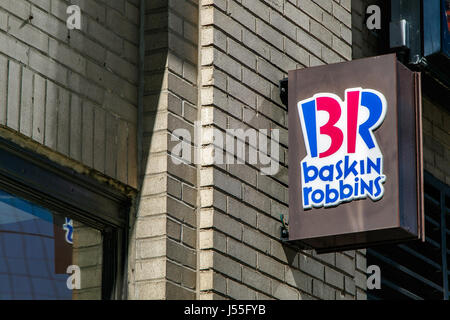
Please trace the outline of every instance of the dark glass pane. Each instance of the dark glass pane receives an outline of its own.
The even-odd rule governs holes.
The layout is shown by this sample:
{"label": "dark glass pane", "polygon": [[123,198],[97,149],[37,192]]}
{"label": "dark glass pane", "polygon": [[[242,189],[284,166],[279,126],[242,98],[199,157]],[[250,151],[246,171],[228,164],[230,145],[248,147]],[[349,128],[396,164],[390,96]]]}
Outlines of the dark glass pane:
{"label": "dark glass pane", "polygon": [[[28,201],[4,192],[0,190],[0,299],[50,299],[54,300],[65,299],[101,299],[101,292],[102,237],[100,232],[72,220],[53,213]],[[70,276],[72,281],[68,282]]]}

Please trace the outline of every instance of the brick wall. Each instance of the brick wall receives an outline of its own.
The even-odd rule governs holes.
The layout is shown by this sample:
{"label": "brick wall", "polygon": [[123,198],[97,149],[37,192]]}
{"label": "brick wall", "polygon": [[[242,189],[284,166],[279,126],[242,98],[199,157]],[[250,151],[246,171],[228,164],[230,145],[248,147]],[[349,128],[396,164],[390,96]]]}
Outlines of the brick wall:
{"label": "brick wall", "polygon": [[[145,89],[143,123],[143,152],[140,193],[137,205],[137,217],[133,224],[129,256],[129,283],[128,298],[133,299],[192,299],[196,298],[197,266],[197,217],[196,213],[197,201],[197,167],[191,163],[175,165],[171,151],[173,146],[179,142],[173,134],[174,130],[184,128],[193,134],[194,125],[198,112],[197,66],[198,56],[198,1],[178,0],[146,0],[145,21]],[[193,139],[184,141],[193,146]]]}
{"label": "brick wall", "polygon": [[[280,214],[288,215],[287,140],[287,110],[279,98],[278,81],[287,75],[288,70],[349,60],[352,56],[351,1],[267,0],[263,1],[245,0],[201,0],[201,118],[204,129],[211,128],[222,131],[235,128],[280,129],[280,171],[275,176],[263,176],[256,165],[217,165],[212,162],[203,164],[200,173],[199,267],[200,271],[199,291],[201,299],[219,299],[223,298],[244,299],[365,299],[365,260],[364,251],[319,255],[311,251],[301,251],[294,247],[280,243]],[[210,142],[204,142],[203,149],[210,150]]]}
{"label": "brick wall", "polygon": [[[389,15],[383,0],[359,0],[357,1],[352,1],[352,45],[353,59],[356,59],[366,57],[373,56],[379,53],[385,39],[383,39],[384,32],[388,30],[388,26],[385,21],[390,21],[390,19],[384,15]],[[375,5],[380,6],[382,18],[381,30],[369,30],[366,25],[366,17],[367,19],[366,11],[369,5]]]}
{"label": "brick wall", "polygon": [[[66,158],[73,159],[110,177],[132,186],[137,186],[136,163],[137,84],[138,35],[139,17],[138,0],[11,0],[0,0],[0,124],[23,135],[23,139],[31,139]],[[66,25],[67,16],[66,9],[71,4],[79,5],[82,11],[81,30],[69,31]]]}
{"label": "brick wall", "polygon": [[73,290],[72,298],[75,300],[99,300],[102,296],[102,271],[103,255],[102,236],[101,232],[86,226],[76,221],[73,221],[74,227],[73,233],[72,256],[72,263],[80,268],[80,274],[82,275],[80,281],[81,288]]}
{"label": "brick wall", "polygon": [[428,171],[437,178],[448,185],[450,185],[450,111],[435,101],[431,97],[423,95],[423,142],[424,146],[423,150],[424,164],[424,169]]}

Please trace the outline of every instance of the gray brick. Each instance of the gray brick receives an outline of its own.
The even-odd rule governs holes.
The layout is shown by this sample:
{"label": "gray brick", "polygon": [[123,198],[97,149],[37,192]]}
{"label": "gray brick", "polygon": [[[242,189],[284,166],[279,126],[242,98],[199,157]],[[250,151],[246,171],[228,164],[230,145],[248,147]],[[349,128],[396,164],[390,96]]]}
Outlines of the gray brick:
{"label": "gray brick", "polygon": [[309,17],[288,1],[285,3],[284,12],[285,10],[285,15],[292,20],[298,25],[304,29],[309,31]]}
{"label": "gray brick", "polygon": [[357,287],[362,289],[365,290],[367,289],[367,276],[365,272],[364,273],[362,272],[357,271],[356,270],[354,280],[355,278],[355,284]]}
{"label": "gray brick", "polygon": [[332,33],[321,25],[321,24],[311,19],[310,24],[310,33],[319,39],[327,45],[330,46],[332,45]]}
{"label": "gray brick", "polygon": [[283,37],[277,30],[271,27],[267,24],[261,20],[257,20],[256,22],[256,26],[257,34],[259,35],[265,39],[274,46],[279,48],[282,47]]}
{"label": "gray brick", "polygon": [[134,24],[133,24],[126,20],[123,14],[119,14],[117,11],[107,8],[106,21],[106,25],[123,39],[127,40],[133,43],[138,44],[139,34],[138,27]]}
{"label": "gray brick", "polygon": [[313,276],[321,280],[324,280],[324,267],[322,264],[315,260],[307,256],[300,254],[299,258],[299,262],[300,270]]}
{"label": "gray brick", "polygon": [[167,258],[171,259],[179,263],[191,268],[196,268],[196,251],[182,245],[169,239],[167,241]]}
{"label": "gray brick", "polygon": [[318,21],[321,21],[321,19],[323,11],[319,6],[312,1],[310,0],[303,0],[298,2],[300,9]]}
{"label": "gray brick", "polygon": [[322,47],[320,43],[303,30],[298,28],[297,31],[297,41],[301,46],[305,47],[308,51],[317,56],[320,57],[321,51],[321,47]]}
{"label": "gray brick", "polygon": [[333,3],[333,10],[332,8],[333,16],[334,16],[348,27],[351,28],[351,16],[350,12],[346,11],[343,7],[334,2]]}
{"label": "gray brick", "polygon": [[236,259],[241,261],[253,267],[256,267],[256,252],[251,248],[240,242],[234,240],[228,237],[227,242],[227,252],[228,254]]}
{"label": "gray brick", "polygon": [[28,61],[28,48],[23,44],[9,36],[3,33],[0,33],[0,43],[3,43],[0,47],[0,51],[10,57],[12,57],[17,60],[23,63],[27,63]]}
{"label": "gray brick", "polygon": [[354,259],[350,258],[347,256],[341,253],[337,253],[336,256],[336,265],[337,267],[345,272],[350,275],[354,274],[355,268],[355,263]]}
{"label": "gray brick", "polygon": [[259,175],[258,178],[258,189],[259,189],[265,193],[269,194],[271,196],[275,199],[282,202],[286,202],[285,194],[285,190],[286,188],[282,185],[273,180],[271,177],[267,176]]}
{"label": "gray brick", "polygon": [[250,107],[255,108],[256,106],[256,94],[244,86],[239,82],[231,78],[228,78],[228,89],[230,94],[234,97],[238,99]]}
{"label": "gray brick", "polygon": [[105,167],[105,147],[106,123],[106,114],[104,110],[100,108],[95,108],[94,113],[94,160],[93,164],[96,169],[103,172]]}
{"label": "gray brick", "polygon": [[256,35],[252,33],[247,30],[243,30],[243,43],[252,50],[259,54],[262,57],[269,59],[270,55],[270,46],[268,45],[264,42],[259,39]]}
{"label": "gray brick", "polygon": [[240,264],[229,258],[225,256],[218,253],[214,253],[213,256],[214,265],[214,269],[236,280],[240,281],[241,279],[242,273],[242,269]]}
{"label": "gray brick", "polygon": [[216,211],[215,210],[213,220],[214,218],[214,225],[218,230],[222,231],[226,234],[231,236],[239,240],[243,239],[242,238],[242,225],[238,222],[230,217],[224,214],[223,214]]}
{"label": "gray brick", "polygon": [[46,103],[45,112],[45,140],[44,142],[46,146],[56,150],[57,140],[57,116],[58,94],[58,88],[52,81],[47,81]]}
{"label": "gray brick", "polygon": [[123,40],[112,32],[103,26],[99,23],[90,19],[88,21],[88,33],[102,44],[120,54],[123,50]]}
{"label": "gray brick", "polygon": [[238,21],[243,25],[253,31],[255,31],[256,25],[256,21],[255,17],[251,13],[247,11],[237,3],[234,1],[229,1],[228,4],[228,10],[227,14],[231,17],[237,21]]}
{"label": "gray brick", "polygon": [[367,270],[367,265],[365,256],[364,256],[358,252],[356,254],[356,268],[360,271],[365,273]]}
{"label": "gray brick", "polygon": [[250,228],[244,227],[243,234],[243,241],[247,244],[255,248],[268,254],[270,251],[270,239],[264,235]]}
{"label": "gray brick", "polygon": [[271,243],[271,255],[289,266],[295,268],[299,268],[298,260],[299,256],[299,253],[280,241],[271,239],[270,241]]}
{"label": "gray brick", "polygon": [[247,206],[243,203],[235,199],[229,197],[228,200],[228,205],[227,210],[228,214],[229,214],[250,225],[256,225],[257,213],[257,211]]}
{"label": "gray brick", "polygon": [[232,56],[240,61],[244,64],[252,69],[256,69],[256,58],[254,54],[239,43],[229,38],[228,37],[227,42],[228,54]]}
{"label": "gray brick", "polygon": [[227,281],[227,292],[230,297],[237,300],[255,300],[256,298],[256,292],[245,286],[229,279]]}
{"label": "gray brick", "polygon": [[108,176],[116,178],[117,146],[117,138],[118,122],[117,118],[107,112],[106,119],[106,140],[105,155],[106,159],[108,159],[105,163],[105,172]]}
{"label": "gray brick", "polygon": [[49,40],[49,56],[61,63],[65,65],[75,71],[81,74],[86,74],[86,59],[82,55],[78,54],[71,48],[51,38]]}
{"label": "gray brick", "polygon": [[284,281],[284,269],[283,265],[279,262],[263,254],[259,253],[257,253],[258,265],[258,270],[259,270],[282,281]]}
{"label": "gray brick", "polygon": [[367,294],[366,292],[359,289],[357,289],[356,294],[356,299],[359,300],[367,300]]}
{"label": "gray brick", "polygon": [[260,94],[265,95],[265,96],[270,95],[270,83],[253,72],[246,68],[244,68],[242,73],[243,75],[242,79],[244,83],[253,89]]}
{"label": "gray brick", "polygon": [[7,114],[8,115],[7,122],[7,126],[15,130],[19,130],[19,121],[20,99],[21,77],[21,66],[11,60],[9,63],[8,88]]}
{"label": "gray brick", "polygon": [[242,29],[241,25],[230,17],[217,10],[214,10],[214,22],[218,27],[222,29],[233,37],[238,40],[241,40],[242,34]]}
{"label": "gray brick", "polygon": [[44,33],[40,31],[33,26],[29,24],[23,25],[23,21],[19,20],[12,16],[9,16],[9,31],[12,35],[28,45],[32,46],[44,52],[48,52],[48,36]]}
{"label": "gray brick", "polygon": [[353,295],[355,295],[356,294],[356,290],[355,283],[354,279],[353,279],[349,277],[345,277],[344,283],[345,287],[345,291],[350,294]]}
{"label": "gray brick", "polygon": [[273,280],[272,283],[272,295],[276,298],[282,300],[295,300],[299,299],[299,293],[293,288],[287,285]]}
{"label": "gray brick", "polygon": [[32,137],[32,125],[33,91],[33,72],[26,68],[23,68],[22,71],[21,95],[20,116],[20,132],[28,137]]}
{"label": "gray brick", "polygon": [[281,222],[280,220],[275,220],[274,218],[266,216],[265,214],[258,214],[257,219],[257,225],[258,229],[267,234],[273,237],[274,237],[278,238],[280,234]]}
{"label": "gray brick", "polygon": [[336,295],[336,290],[333,288],[325,284],[321,281],[314,279],[313,278],[312,283],[312,291],[313,295],[321,299],[328,300],[334,300]]}
{"label": "gray brick", "polygon": [[0,29],[6,31],[7,31],[8,23],[8,16],[6,12],[0,12]]}
{"label": "gray brick", "polygon": [[58,106],[57,110],[58,118],[57,146],[57,150],[63,154],[69,156],[70,126],[70,93],[66,90],[62,88],[59,88]]}
{"label": "gray brick", "polygon": [[254,12],[257,16],[266,21],[270,20],[269,19],[269,13],[270,11],[268,6],[262,3],[256,2],[253,0],[242,0],[242,4],[252,12]]}
{"label": "gray brick", "polygon": [[10,0],[0,0],[0,7],[1,7],[7,11],[12,13],[18,16],[23,20],[27,20],[30,14],[30,5],[27,1],[23,0],[16,0],[13,2]]}
{"label": "gray brick", "polygon": [[264,197],[261,193],[250,187],[244,184],[243,189],[243,200],[253,206],[263,211],[264,212],[270,212],[270,201],[271,200],[266,197]]}
{"label": "gray brick", "polygon": [[270,278],[267,277],[259,273],[255,270],[245,267],[243,267],[242,272],[242,282],[256,289],[264,292],[268,294],[272,293],[271,292],[271,283]]}
{"label": "gray brick", "polygon": [[343,290],[344,288],[344,278],[343,274],[342,274],[337,271],[326,266],[325,269],[325,282],[333,286]]}
{"label": "gray brick", "polygon": [[304,65],[305,66],[309,66],[309,58],[310,54],[305,50],[292,41],[288,39],[285,39],[285,47],[286,53],[290,55],[292,57],[298,62]]}
{"label": "gray brick", "polygon": [[271,11],[270,18],[270,23],[285,36],[295,39],[296,37],[296,26],[285,18],[285,17],[275,11]]}
{"label": "gray brick", "polygon": [[53,80],[63,85],[67,85],[67,70],[61,65],[57,63],[45,56],[31,49],[29,56],[29,63],[30,67],[36,70],[48,78]]}
{"label": "gray brick", "polygon": [[[44,31],[55,37],[61,41],[66,42],[68,41],[69,30],[67,29],[66,24],[59,20],[55,17],[40,9],[38,7],[32,6],[31,9],[31,15],[34,17],[31,21],[32,24],[43,31]],[[28,17],[24,20],[28,19]]]}
{"label": "gray brick", "polygon": [[36,141],[42,144],[44,143],[45,117],[45,107],[46,87],[46,83],[45,79],[35,73],[34,78],[33,106],[33,113],[32,115],[33,119],[32,138]]}
{"label": "gray brick", "polygon": [[285,266],[285,279],[288,284],[301,290],[308,293],[312,293],[312,279],[307,275],[287,266]]}

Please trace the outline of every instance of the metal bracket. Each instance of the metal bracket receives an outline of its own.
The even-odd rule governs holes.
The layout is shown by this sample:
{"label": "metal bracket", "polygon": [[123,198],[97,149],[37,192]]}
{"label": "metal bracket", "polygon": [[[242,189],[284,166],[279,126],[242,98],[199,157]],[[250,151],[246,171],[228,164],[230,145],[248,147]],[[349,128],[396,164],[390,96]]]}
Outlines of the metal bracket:
{"label": "metal bracket", "polygon": [[288,78],[283,78],[285,79],[280,80],[280,98],[283,104],[287,107],[288,107]]}
{"label": "metal bracket", "polygon": [[410,44],[409,29],[410,28],[409,24],[405,19],[401,19],[401,20],[393,22],[390,22],[390,47],[393,48],[410,48]]}
{"label": "metal bracket", "polygon": [[289,240],[289,234],[286,222],[285,223],[284,215],[282,214],[280,214],[280,218],[282,225],[280,228],[280,237],[281,241],[286,242]]}

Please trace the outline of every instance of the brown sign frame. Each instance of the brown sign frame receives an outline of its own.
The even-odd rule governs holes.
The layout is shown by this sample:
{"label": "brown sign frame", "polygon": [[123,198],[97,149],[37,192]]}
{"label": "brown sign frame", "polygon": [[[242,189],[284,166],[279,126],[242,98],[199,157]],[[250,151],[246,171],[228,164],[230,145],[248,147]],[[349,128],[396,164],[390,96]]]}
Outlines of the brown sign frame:
{"label": "brown sign frame", "polygon": [[[421,110],[421,88],[420,73],[413,72],[397,61],[395,53],[335,64],[290,71],[288,80],[289,118],[289,241],[294,241],[307,248],[312,248],[320,252],[336,251],[363,248],[374,245],[418,239],[424,239],[422,133]],[[383,124],[373,132],[384,157],[383,171],[387,178],[384,184],[384,195],[378,202],[367,198],[342,203],[332,208],[315,208],[304,210],[302,203],[302,184],[300,163],[307,153],[297,107],[298,102],[312,97],[316,94],[324,92],[334,94],[345,100],[344,94],[346,89],[357,87],[376,90],[384,94],[387,102],[387,111]]]}

